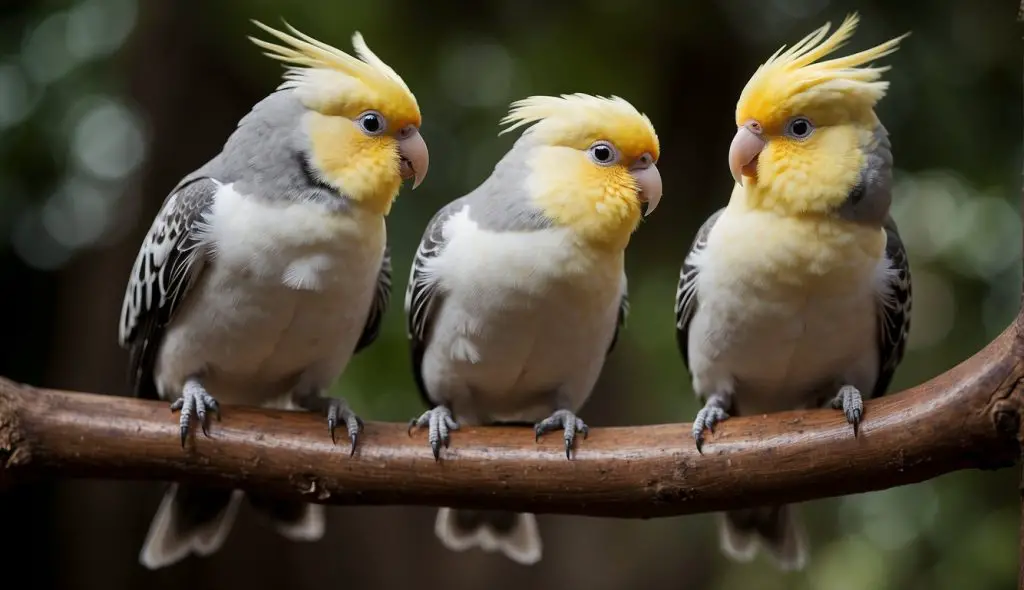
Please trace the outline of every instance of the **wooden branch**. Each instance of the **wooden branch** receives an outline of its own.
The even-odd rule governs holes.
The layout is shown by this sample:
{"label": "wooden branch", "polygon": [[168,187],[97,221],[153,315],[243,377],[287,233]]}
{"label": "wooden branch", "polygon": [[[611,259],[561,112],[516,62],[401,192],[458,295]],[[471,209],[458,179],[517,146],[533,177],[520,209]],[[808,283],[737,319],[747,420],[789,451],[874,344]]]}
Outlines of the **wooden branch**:
{"label": "wooden branch", "polygon": [[407,436],[405,424],[367,422],[353,458],[347,441],[332,445],[322,415],[226,406],[221,422],[211,421],[210,438],[197,434],[181,449],[177,417],[166,404],[113,396],[44,390],[0,380],[0,485],[11,485],[32,477],[75,477],[184,481],[246,489],[329,504],[456,506],[613,517],[641,518],[706,512],[778,502],[794,502],[871,491],[918,482],[957,470],[1014,466],[1021,454],[1023,320],[1019,319],[983,350],[946,373],[915,388],[868,402],[858,437],[839,412],[828,409],[731,418],[710,434],[702,456],[696,452],[688,424],[594,428],[586,440],[579,439],[573,461],[567,460],[557,432],[535,444],[531,428],[466,427],[452,434],[451,446],[435,463],[423,431]]}

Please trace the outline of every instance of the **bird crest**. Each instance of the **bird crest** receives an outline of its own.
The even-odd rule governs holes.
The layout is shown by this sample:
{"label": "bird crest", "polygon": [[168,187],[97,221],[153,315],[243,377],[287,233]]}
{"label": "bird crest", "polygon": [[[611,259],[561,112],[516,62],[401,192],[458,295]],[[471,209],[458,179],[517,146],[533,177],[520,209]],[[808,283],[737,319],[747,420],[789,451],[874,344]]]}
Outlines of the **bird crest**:
{"label": "bird crest", "polygon": [[853,13],[848,15],[834,33],[826,37],[832,23],[826,23],[789,48],[782,46],[757,69],[744,88],[737,105],[737,125],[751,118],[773,118],[762,114],[775,112],[778,108],[795,108],[794,103],[808,101],[823,97],[857,102],[871,109],[884,96],[888,88],[888,82],[880,79],[890,66],[864,66],[870,62],[895,52],[909,32],[868,49],[843,57],[819,61],[846,44],[853,34],[859,22],[859,15]]}
{"label": "bird crest", "polygon": [[540,135],[543,140],[555,143],[567,143],[579,147],[585,147],[594,141],[601,139],[614,142],[622,151],[638,155],[647,152],[657,161],[660,148],[658,138],[653,125],[647,116],[636,109],[631,103],[617,96],[604,97],[578,93],[556,96],[533,96],[513,102],[508,113],[500,122],[505,128],[500,131],[499,135],[533,124],[526,132]]}
{"label": "bird crest", "polygon": [[363,102],[384,102],[418,124],[420,116],[417,102],[414,95],[399,74],[372,51],[358,31],[353,34],[352,41],[355,57],[299,31],[288,23],[284,23],[292,34],[277,30],[253,19],[253,23],[285,44],[281,45],[249,36],[250,41],[265,50],[264,55],[290,65],[285,75],[286,82],[281,86],[303,88],[315,98],[321,110],[328,110],[331,105],[343,104],[356,100]]}

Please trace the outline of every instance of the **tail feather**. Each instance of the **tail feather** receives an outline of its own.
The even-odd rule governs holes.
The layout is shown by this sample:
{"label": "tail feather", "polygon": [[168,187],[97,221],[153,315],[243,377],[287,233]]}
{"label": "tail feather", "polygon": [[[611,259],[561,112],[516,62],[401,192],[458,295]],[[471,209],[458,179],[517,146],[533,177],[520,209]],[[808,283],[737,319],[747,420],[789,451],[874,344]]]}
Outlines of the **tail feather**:
{"label": "tail feather", "polygon": [[193,553],[202,556],[207,556],[217,551],[223,544],[236,516],[242,496],[242,491],[186,486],[175,483],[168,488],[154,517],[139,557],[140,563],[151,570],[171,565]]}
{"label": "tail feather", "polygon": [[740,562],[748,562],[754,559],[760,546],[764,548],[780,569],[787,571],[803,570],[807,560],[807,547],[806,534],[794,508],[787,505],[781,506],[763,507],[726,512],[721,521],[720,534],[722,550],[728,557]]}
{"label": "tail feather", "polygon": [[298,542],[311,542],[320,540],[323,536],[325,531],[325,510],[323,505],[283,500],[267,496],[255,495],[250,493],[246,496],[251,506],[274,527],[276,531],[287,539]]}
{"label": "tail feather", "polygon": [[498,511],[470,510],[456,510],[442,507],[438,512],[435,525],[435,533],[445,547],[454,551],[463,551],[476,547],[488,552],[500,552],[517,563],[531,565],[538,562],[542,555],[542,544],[536,519],[533,514]]}

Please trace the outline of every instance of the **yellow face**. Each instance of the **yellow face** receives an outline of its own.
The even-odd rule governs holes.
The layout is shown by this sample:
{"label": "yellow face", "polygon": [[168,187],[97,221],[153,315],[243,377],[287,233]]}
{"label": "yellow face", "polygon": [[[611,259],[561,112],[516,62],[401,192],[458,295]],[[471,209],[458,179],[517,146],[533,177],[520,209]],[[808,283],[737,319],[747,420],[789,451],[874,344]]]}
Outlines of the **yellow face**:
{"label": "yellow face", "polygon": [[584,95],[560,97],[533,97],[520,102],[506,121],[539,121],[529,132],[536,141],[526,159],[531,172],[526,181],[528,194],[545,215],[559,225],[572,228],[582,239],[595,246],[618,250],[625,247],[641,216],[641,207],[646,202],[648,215],[656,208],[662,194],[661,179],[656,163],[660,155],[660,146],[653,127],[647,119],[622,99],[606,99]]}
{"label": "yellow face", "polygon": [[318,110],[307,113],[305,126],[312,145],[311,160],[328,182],[340,188],[353,202],[375,213],[387,215],[404,179],[416,177],[416,186],[426,173],[428,159],[426,145],[419,134],[420,118],[418,110],[406,107],[400,102],[385,106],[371,100],[361,99],[359,94],[349,94],[347,100],[334,100]]}
{"label": "yellow face", "polygon": [[742,113],[730,155],[731,165],[740,169],[751,205],[789,215],[808,214],[825,214],[840,206],[858,181],[864,164],[863,146],[867,145],[878,122],[871,109],[853,109],[842,101],[808,101],[799,96],[796,105],[775,108],[761,117],[757,111]]}

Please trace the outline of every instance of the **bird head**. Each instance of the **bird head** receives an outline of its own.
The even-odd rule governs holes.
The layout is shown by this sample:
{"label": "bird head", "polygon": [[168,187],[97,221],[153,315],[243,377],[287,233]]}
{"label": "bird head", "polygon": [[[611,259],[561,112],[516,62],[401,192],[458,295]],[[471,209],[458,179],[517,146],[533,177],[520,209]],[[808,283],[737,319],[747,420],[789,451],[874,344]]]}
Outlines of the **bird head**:
{"label": "bird head", "polygon": [[357,204],[386,215],[404,179],[413,179],[415,189],[428,173],[429,151],[420,133],[421,115],[416,98],[399,75],[369,49],[360,33],[356,32],[351,39],[357,58],[319,41],[286,24],[292,34],[276,30],[257,21],[252,22],[285,44],[281,45],[249,37],[252,42],[265,50],[268,57],[290,64],[280,88],[292,88],[307,110],[301,122],[310,144],[309,161],[327,182]]}
{"label": "bird head", "polygon": [[654,211],[662,195],[662,180],[656,164],[660,149],[658,138],[650,120],[624,99],[617,97],[606,98],[577,93],[558,96],[533,96],[512,103],[510,113],[500,122],[507,126],[501,133],[531,124],[517,144],[527,151],[525,159],[529,172],[526,178],[527,191],[534,204],[555,224],[571,227],[584,239],[623,248],[640,220],[642,204],[646,204],[645,216]]}
{"label": "bird head", "polygon": [[[850,199],[870,188],[861,185],[867,180],[887,183],[886,175],[891,175],[891,155],[885,131],[873,109],[886,92],[889,84],[879,78],[889,68],[862,65],[896,51],[899,43],[908,33],[871,48],[848,56],[819,61],[843,45],[852,35],[858,23],[858,15],[850,14],[832,35],[825,38],[830,26],[828,22],[787,50],[784,46],[760,66],[744,87],[736,107],[737,131],[729,150],[729,167],[749,205],[787,215],[822,214],[834,215],[851,205]],[[888,209],[888,188],[885,201],[873,209]]]}

